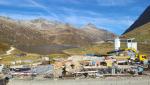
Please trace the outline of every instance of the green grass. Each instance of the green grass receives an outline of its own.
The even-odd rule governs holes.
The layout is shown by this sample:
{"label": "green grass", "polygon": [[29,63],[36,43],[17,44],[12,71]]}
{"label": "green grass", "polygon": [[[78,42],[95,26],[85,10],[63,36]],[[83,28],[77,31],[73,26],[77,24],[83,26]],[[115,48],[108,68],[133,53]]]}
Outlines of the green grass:
{"label": "green grass", "polygon": [[0,59],[0,63],[3,64],[10,65],[11,63],[12,62],[20,60],[24,61],[25,60],[32,60],[34,62],[28,63],[20,63],[23,64],[30,64],[36,62],[37,60],[41,60],[39,55],[35,54],[27,54],[27,56],[17,57],[19,56],[13,55],[9,55],[1,57],[2,59],[1,61]]}
{"label": "green grass", "polygon": [[138,50],[139,50],[141,54],[145,54],[148,55],[149,59],[150,57],[150,44],[138,44]]}
{"label": "green grass", "polygon": [[[59,53],[57,54],[51,54],[47,55],[50,59],[59,58],[66,58],[70,56],[68,55],[78,55],[93,54],[107,54],[107,52],[114,50],[114,44],[112,43],[105,43],[101,44],[97,44],[85,47],[79,48],[68,49],[63,51],[65,53],[63,54],[64,53],[60,54]],[[31,63],[37,62],[41,60],[42,55],[35,54],[31,54],[27,53],[26,52],[27,56],[23,57],[16,57],[16,54],[23,53],[26,53],[19,50],[17,48],[15,51],[14,50],[12,55],[4,56],[2,56],[2,60],[0,60],[0,64],[1,63],[8,65],[11,65],[9,64],[13,61],[24,60],[30,60],[34,61]],[[138,44],[138,48],[141,54],[145,54],[149,55],[150,53],[150,46],[148,45],[142,44]],[[121,48],[123,49],[127,47],[126,44],[127,43],[121,43]],[[24,64],[32,64],[30,63],[21,63]]]}
{"label": "green grass", "polygon": [[70,55],[64,54],[51,54],[47,56],[51,59],[56,58],[66,58]]}
{"label": "green grass", "polygon": [[149,44],[150,40],[150,23],[146,23],[148,24],[144,24],[144,25],[137,28],[132,31],[129,32],[124,35],[128,38],[135,38],[135,39],[138,43],[138,49],[140,52],[140,53],[148,55],[150,58],[150,42]]}
{"label": "green grass", "polygon": [[[82,48],[77,48],[64,50],[65,53],[71,55],[78,55],[93,54],[107,54],[107,52],[114,50],[114,44],[112,43],[102,43],[104,44],[100,44],[86,47]],[[142,44],[138,43],[138,49],[140,54],[145,54],[149,56],[150,58],[150,44],[148,45],[146,44]],[[123,49],[127,48],[127,47],[126,43],[121,43],[121,49]]]}
{"label": "green grass", "polygon": [[69,49],[62,51],[65,53],[71,55],[78,55],[91,54],[105,54],[110,51],[111,51],[115,48],[114,47],[112,43],[104,43],[102,44],[94,45],[86,47],[78,48]]}
{"label": "green grass", "polygon": [[125,34],[126,37],[131,38],[135,38],[136,41],[141,42],[150,42],[150,23],[148,23],[135,29]]}

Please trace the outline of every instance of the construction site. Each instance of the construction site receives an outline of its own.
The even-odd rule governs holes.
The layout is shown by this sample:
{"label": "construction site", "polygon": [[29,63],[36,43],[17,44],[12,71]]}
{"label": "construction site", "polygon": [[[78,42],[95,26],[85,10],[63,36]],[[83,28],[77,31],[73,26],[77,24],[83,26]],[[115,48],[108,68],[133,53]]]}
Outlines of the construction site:
{"label": "construction site", "polygon": [[[53,61],[47,57],[42,57],[41,62],[30,64],[32,65],[19,65],[13,64],[6,68],[6,66],[2,64],[0,68],[1,75],[4,82],[2,83],[8,82],[9,80],[13,82],[15,84],[8,84],[11,85],[17,85],[16,83],[11,80],[17,81],[18,79],[21,80],[46,80],[48,83],[47,79],[54,80],[66,80],[71,79],[75,80],[94,79],[105,79],[109,78],[116,79],[116,81],[120,78],[130,78],[130,77],[134,79],[134,77],[138,78],[138,77],[146,79],[149,78],[150,72],[149,73],[150,67],[150,62],[147,55],[145,54],[140,54],[138,49],[137,47],[138,43],[134,41],[134,38],[128,39],[121,39],[117,37],[113,40],[109,40],[106,42],[111,41],[114,45],[114,50],[111,51],[106,54],[95,54],[77,55],[73,55],[69,56],[66,58],[58,58]],[[127,46],[127,48],[121,49],[120,50],[122,41],[123,42],[125,42]]]}
{"label": "construction site", "polygon": [[150,85],[150,17],[150,0],[0,0],[0,85],[72,85],[138,85]]}

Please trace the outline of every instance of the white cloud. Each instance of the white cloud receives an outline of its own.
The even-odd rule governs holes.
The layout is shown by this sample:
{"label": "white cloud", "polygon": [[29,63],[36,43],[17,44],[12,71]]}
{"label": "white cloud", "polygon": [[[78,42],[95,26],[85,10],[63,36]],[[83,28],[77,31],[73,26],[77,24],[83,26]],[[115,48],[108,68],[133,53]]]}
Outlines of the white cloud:
{"label": "white cloud", "polygon": [[79,14],[83,15],[81,14],[86,15],[99,16],[103,15],[100,13],[89,10],[83,10],[75,9],[71,8],[61,7],[61,10],[64,11],[66,12],[64,13],[73,14]]}
{"label": "white cloud", "polygon": [[[60,15],[53,13],[53,17],[50,17],[56,20],[62,21],[68,23],[70,23],[76,26],[80,26],[84,25],[88,23],[92,23],[100,27],[103,27],[107,29],[108,30],[112,30],[113,27],[109,28],[110,26],[114,26],[119,28],[121,30],[127,29],[124,27],[127,27],[131,25],[133,23],[134,19],[128,16],[123,16],[115,18],[116,17],[108,17],[105,15],[98,12],[96,12],[89,10],[80,10],[69,8],[61,7],[61,11],[62,10],[66,13],[64,14],[58,14]],[[89,16],[90,15],[92,16]]]}
{"label": "white cloud", "polygon": [[33,6],[29,1],[31,0],[10,0],[12,1],[8,0],[1,0],[0,3],[0,5],[10,6],[19,7],[32,7]]}
{"label": "white cloud", "polygon": [[30,0],[30,4],[31,3],[36,7],[41,8],[47,12],[49,12],[48,7],[45,6],[41,4],[34,0]]}
{"label": "white cloud", "polygon": [[134,3],[134,0],[97,0],[97,3],[101,6],[123,6]]}
{"label": "white cloud", "polygon": [[57,15],[51,12],[49,7],[46,6],[34,0],[30,0],[30,4],[31,2],[33,6],[34,4],[34,6],[42,9],[49,14],[49,16],[57,17]]}
{"label": "white cloud", "polygon": [[81,1],[79,0],[59,0],[63,3],[65,2],[70,3],[77,4],[81,4]]}
{"label": "white cloud", "polygon": [[[77,26],[81,26],[87,24],[88,23],[92,23],[100,27],[104,27],[108,30],[113,30],[110,28],[105,26],[112,26],[120,28],[120,30],[122,30],[127,29],[123,27],[127,27],[130,26],[133,22],[134,20],[132,18],[124,16],[125,17],[117,18],[118,19],[114,18],[104,17],[98,16],[94,17],[84,16],[81,15],[81,16],[74,14],[70,14],[68,15],[60,16],[63,21],[67,23],[70,23]],[[119,27],[123,26],[122,27],[122,28]]]}
{"label": "white cloud", "polygon": [[[103,14],[99,13],[101,12],[97,12],[90,10],[83,10],[79,9],[67,8],[64,6],[59,6],[58,9],[53,10],[53,8],[47,7],[43,4],[35,0],[25,0],[26,3],[20,3],[19,6],[32,7],[36,7],[41,9],[48,13],[47,15],[43,15],[43,13],[42,12],[36,15],[28,14],[17,14],[13,13],[9,15],[9,14],[0,14],[10,16],[17,19],[17,18],[22,19],[33,19],[39,17],[43,17],[51,20],[55,20],[62,21],[68,23],[70,23],[76,26],[80,26],[84,25],[88,23],[92,23],[100,27],[103,27],[108,30],[112,31],[113,26],[117,27],[121,30],[127,29],[123,27],[127,27],[130,26],[133,22],[134,20],[132,18],[124,16],[120,16],[120,18],[116,18],[118,19],[112,17],[108,17]],[[121,6],[133,3],[133,0],[97,0],[98,4],[101,6]],[[8,1],[10,0],[2,0],[2,3],[0,0],[0,4],[10,5],[10,4],[15,6],[15,4],[10,2]],[[79,4],[80,2],[76,0],[70,0],[70,2],[74,3]],[[59,12],[63,11],[63,12],[59,14],[54,12],[59,9]],[[67,0],[63,0],[61,1],[65,1]],[[18,6],[17,4],[16,6]],[[63,14],[64,13],[66,14]]]}

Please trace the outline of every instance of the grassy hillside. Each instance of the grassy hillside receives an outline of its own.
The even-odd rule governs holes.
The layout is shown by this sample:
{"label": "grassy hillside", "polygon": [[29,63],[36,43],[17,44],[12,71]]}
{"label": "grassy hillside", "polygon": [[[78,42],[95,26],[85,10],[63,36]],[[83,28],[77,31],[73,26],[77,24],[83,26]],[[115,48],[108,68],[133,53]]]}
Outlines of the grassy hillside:
{"label": "grassy hillside", "polygon": [[[78,55],[83,54],[81,55],[88,54],[107,54],[107,52],[114,50],[114,44],[112,43],[104,43],[102,44],[94,45],[82,48],[76,48],[72,49],[64,50],[64,53],[71,55]],[[138,49],[141,55],[142,54],[146,54],[146,55],[150,56],[150,45],[146,44],[142,44],[138,43]],[[121,49],[127,48],[127,47],[126,43],[121,43]]]}
{"label": "grassy hillside", "polygon": [[129,32],[125,34],[126,37],[133,38],[133,36],[136,40],[136,41],[140,42],[149,43],[150,41],[150,23],[148,23],[144,25],[137,28],[132,31]]}
{"label": "grassy hillside", "polygon": [[[66,58],[70,56],[71,55],[78,55],[93,54],[107,54],[107,52],[114,50],[114,44],[112,43],[101,43],[103,44],[98,44],[85,47],[79,48],[68,49],[63,51],[65,53],[60,54],[56,53],[57,54],[51,54],[47,55],[50,59],[59,58]],[[0,60],[0,63],[6,64],[8,65],[12,63],[10,62],[16,61],[20,61],[18,60],[25,61],[30,61],[30,60],[33,62],[29,63],[21,63],[24,64],[29,64],[40,61],[43,56],[43,55],[34,54],[26,53],[27,55],[22,57],[18,57],[17,54],[23,53],[25,53],[21,51],[16,49],[13,53],[12,55],[2,56],[2,58],[1,56],[2,60]],[[150,46],[143,44],[138,44],[138,47],[140,54],[145,54],[150,56]],[[121,49],[126,48],[126,43],[121,43],[121,48],[123,48]]]}
{"label": "grassy hillside", "polygon": [[140,27],[141,26],[145,25],[145,24],[150,22],[150,6],[149,6],[144,10],[143,14],[142,12],[141,14],[133,24],[126,30],[123,34],[127,33]]}
{"label": "grassy hillside", "polygon": [[112,43],[104,43],[102,44],[94,45],[86,47],[80,48],[76,48],[65,50],[64,49],[64,53],[71,54],[69,55],[74,55],[87,54],[105,54],[110,51],[114,49],[114,47]]}
{"label": "grassy hillside", "polygon": [[[21,64],[30,64],[34,62],[38,62],[36,61],[41,60],[40,56],[36,54],[27,54],[27,56],[19,57],[13,54],[11,55],[9,55],[1,57],[2,59],[1,61],[0,59],[0,63],[3,64],[9,65],[12,63],[10,62],[15,62],[16,60],[16,62],[21,60],[23,62]],[[25,61],[32,61],[30,62],[24,62]]]}
{"label": "grassy hillside", "polygon": [[0,54],[3,54],[9,49],[9,45],[2,43],[0,43]]}
{"label": "grassy hillside", "polygon": [[148,55],[149,59],[150,57],[150,44],[140,44],[139,43],[138,48],[140,52],[140,53]]}
{"label": "grassy hillside", "polygon": [[126,37],[131,38],[135,38],[135,39],[138,43],[138,48],[142,54],[143,53],[146,54],[150,56],[150,42],[149,44],[150,40],[150,22],[148,23],[133,30],[125,34]]}

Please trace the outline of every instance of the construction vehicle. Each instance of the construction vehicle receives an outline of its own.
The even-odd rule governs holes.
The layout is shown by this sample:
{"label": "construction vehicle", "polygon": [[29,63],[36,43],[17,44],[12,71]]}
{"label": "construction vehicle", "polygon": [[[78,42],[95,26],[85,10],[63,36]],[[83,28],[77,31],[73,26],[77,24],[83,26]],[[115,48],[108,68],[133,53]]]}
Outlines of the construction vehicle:
{"label": "construction vehicle", "polygon": [[[116,59],[120,59],[121,58],[125,60],[127,60],[125,59],[131,60],[135,62],[139,62],[144,63],[142,62],[148,61],[148,59],[147,55],[143,54],[139,54],[139,52],[137,50],[129,48],[125,48],[127,49],[122,49],[115,51],[108,52],[108,54],[116,55]],[[124,55],[121,55],[122,54]]]}
{"label": "construction vehicle", "polygon": [[[134,59],[133,60],[137,62],[141,62],[148,61],[148,59],[147,55],[143,54],[139,54],[139,52],[134,49],[128,48],[126,49],[125,50],[125,51],[129,51],[132,52],[130,51],[134,52],[135,56],[134,54]],[[131,56],[130,57],[131,59]]]}

